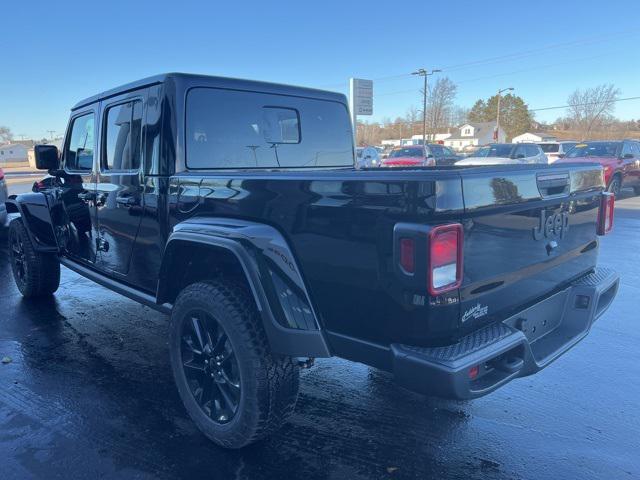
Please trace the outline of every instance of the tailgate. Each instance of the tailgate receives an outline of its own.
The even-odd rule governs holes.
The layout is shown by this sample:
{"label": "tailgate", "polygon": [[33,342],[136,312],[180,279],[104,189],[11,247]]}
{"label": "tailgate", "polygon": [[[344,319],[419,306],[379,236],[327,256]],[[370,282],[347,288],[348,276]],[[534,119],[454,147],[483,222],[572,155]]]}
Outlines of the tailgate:
{"label": "tailgate", "polygon": [[603,186],[602,171],[599,166],[572,166],[559,167],[487,167],[461,170],[465,207],[464,278],[460,292],[462,332],[469,331],[496,319],[503,319],[594,268],[597,260],[598,246],[596,228],[600,194]]}

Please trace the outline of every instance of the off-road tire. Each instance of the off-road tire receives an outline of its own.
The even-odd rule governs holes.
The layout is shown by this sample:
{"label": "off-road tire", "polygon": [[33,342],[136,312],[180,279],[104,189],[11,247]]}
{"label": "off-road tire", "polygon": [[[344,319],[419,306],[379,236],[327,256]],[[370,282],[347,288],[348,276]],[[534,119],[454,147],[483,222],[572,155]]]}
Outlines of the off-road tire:
{"label": "off-road tire", "polygon": [[50,253],[42,253],[35,250],[21,218],[15,218],[10,222],[8,235],[9,255],[15,282],[22,295],[27,298],[47,296],[52,294],[58,289],[60,281],[60,264],[57,255]]}
{"label": "off-road tire", "polygon": [[[222,280],[214,280],[190,284],[179,295],[172,309],[170,332],[170,353],[172,369],[178,391],[188,413],[201,431],[214,442],[226,448],[240,448],[264,438],[279,429],[289,415],[294,411],[299,385],[299,368],[292,358],[273,354],[270,349],[254,300],[242,286]],[[240,397],[238,409],[230,422],[222,424],[215,422],[197,402],[187,382],[182,359],[182,340],[183,322],[188,321],[195,309],[208,312],[226,332],[236,357],[240,375]]]}

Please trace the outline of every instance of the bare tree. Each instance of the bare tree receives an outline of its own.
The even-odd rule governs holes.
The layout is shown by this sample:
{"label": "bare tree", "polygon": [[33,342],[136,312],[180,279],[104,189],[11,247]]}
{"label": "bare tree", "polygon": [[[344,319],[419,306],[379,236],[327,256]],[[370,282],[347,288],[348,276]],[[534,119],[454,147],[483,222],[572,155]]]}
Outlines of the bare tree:
{"label": "bare tree", "polygon": [[438,130],[443,128],[449,125],[453,108],[453,102],[455,99],[457,91],[457,87],[448,77],[438,78],[435,84],[430,90],[427,109],[427,128],[432,139]]}
{"label": "bare tree", "polygon": [[9,127],[4,126],[0,126],[0,141],[3,142],[8,142],[12,140],[13,138],[13,134],[10,129]]}
{"label": "bare tree", "polygon": [[577,89],[570,95],[567,101],[568,105],[568,118],[572,125],[581,135],[581,139],[585,139],[596,125],[610,118],[615,107],[615,103],[620,93],[619,89],[615,88],[613,84],[603,84],[601,85],[583,90]]}

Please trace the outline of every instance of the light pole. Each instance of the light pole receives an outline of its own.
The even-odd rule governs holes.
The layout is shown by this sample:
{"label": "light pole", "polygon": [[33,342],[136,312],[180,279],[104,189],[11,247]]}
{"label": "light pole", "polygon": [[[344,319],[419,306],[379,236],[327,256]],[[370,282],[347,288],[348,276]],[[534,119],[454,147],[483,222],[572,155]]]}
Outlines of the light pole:
{"label": "light pole", "polygon": [[424,78],[423,103],[423,130],[422,134],[423,144],[423,148],[427,147],[426,146],[426,115],[427,93],[427,87],[428,83],[427,80],[428,76],[442,71],[438,69],[431,70],[430,72],[423,68],[421,68],[411,74],[425,77]]}
{"label": "light pole", "polygon": [[497,104],[497,116],[495,137],[496,143],[499,139],[500,119],[500,110],[501,94],[506,91],[512,91],[515,89],[512,87],[507,87],[509,88],[499,89],[497,95],[498,95]]}

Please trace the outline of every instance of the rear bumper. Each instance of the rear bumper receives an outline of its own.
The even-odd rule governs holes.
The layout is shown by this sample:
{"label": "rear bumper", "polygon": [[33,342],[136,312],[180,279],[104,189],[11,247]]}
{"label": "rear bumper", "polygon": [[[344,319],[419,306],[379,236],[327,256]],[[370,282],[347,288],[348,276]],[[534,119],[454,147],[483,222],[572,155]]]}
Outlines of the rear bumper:
{"label": "rear bumper", "polygon": [[399,384],[413,391],[442,397],[462,399],[476,398],[488,394],[516,378],[533,374],[544,368],[585,337],[589,332],[594,322],[607,310],[617,293],[619,282],[618,274],[608,269],[600,268],[594,272],[580,279],[567,288],[524,310],[502,322],[485,327],[463,338],[455,345],[428,348],[395,344],[391,345],[394,375]]}

